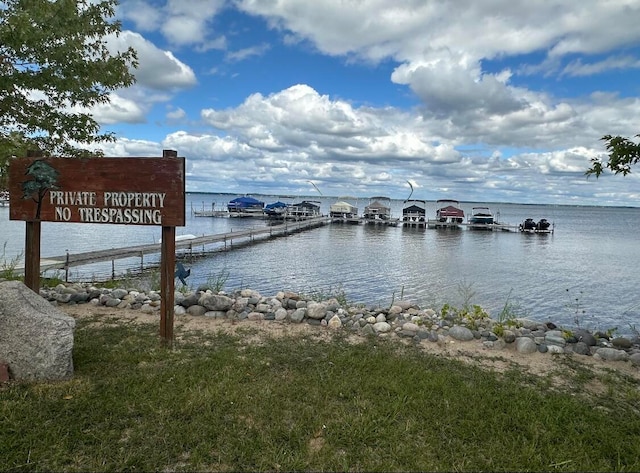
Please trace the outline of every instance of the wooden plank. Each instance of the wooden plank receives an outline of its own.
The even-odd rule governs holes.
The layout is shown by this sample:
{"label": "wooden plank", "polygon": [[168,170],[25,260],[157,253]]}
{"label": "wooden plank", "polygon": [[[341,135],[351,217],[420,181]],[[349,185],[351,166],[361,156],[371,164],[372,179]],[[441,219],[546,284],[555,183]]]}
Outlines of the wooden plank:
{"label": "wooden plank", "polygon": [[[161,252],[161,243],[150,244],[93,251],[80,253],[47,257],[40,269],[42,271],[48,269],[64,269],[65,265],[69,267],[78,266],[125,258],[134,257]],[[179,240],[175,242],[175,248],[184,248],[247,238],[264,235],[277,236],[285,235],[291,232],[315,227],[327,223],[327,218],[321,217],[305,221],[291,222],[265,228],[232,232],[221,234],[206,235],[187,240]],[[20,267],[14,268],[19,271]]]}
{"label": "wooden plank", "polygon": [[34,292],[39,294],[40,286],[40,260],[41,238],[41,221],[31,221],[26,223],[25,234],[25,273],[24,284]]}

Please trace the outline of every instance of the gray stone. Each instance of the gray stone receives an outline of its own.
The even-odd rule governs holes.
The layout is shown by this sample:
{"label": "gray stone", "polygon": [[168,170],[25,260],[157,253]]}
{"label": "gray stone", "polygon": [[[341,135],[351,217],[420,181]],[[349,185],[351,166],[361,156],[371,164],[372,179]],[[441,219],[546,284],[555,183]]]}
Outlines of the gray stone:
{"label": "gray stone", "polygon": [[473,333],[470,329],[461,326],[455,325],[449,331],[448,335],[456,340],[463,341],[470,341],[474,339]]}
{"label": "gray stone", "polygon": [[566,341],[563,336],[559,336],[552,334],[547,333],[545,336],[545,341],[548,345],[552,346],[551,345],[560,347],[564,347],[566,345]]}
{"label": "gray stone", "polygon": [[342,326],[342,322],[339,316],[338,315],[334,315],[329,321],[328,323],[328,327],[334,329],[338,329]]}
{"label": "gray stone", "polygon": [[124,297],[128,295],[128,291],[124,289],[114,289],[112,292],[112,296],[115,298],[119,299],[123,299]]}
{"label": "gray stone", "polygon": [[561,354],[565,353],[563,347],[556,345],[551,344],[547,345],[547,352],[553,354]]}
{"label": "gray stone", "polygon": [[516,338],[516,336],[514,332],[510,330],[504,330],[503,338],[506,343],[511,343],[515,342]]}
{"label": "gray stone", "polygon": [[361,333],[365,335],[375,335],[375,331],[372,324],[367,324],[361,329]]}
{"label": "gray stone", "polygon": [[625,351],[612,348],[605,347],[597,349],[594,357],[599,358],[603,360],[610,361],[623,361],[628,360],[629,356]]}
{"label": "gray stone", "polygon": [[248,320],[255,321],[264,320],[265,316],[264,313],[255,311],[251,312],[247,315]]}
{"label": "gray stone", "polygon": [[207,311],[208,310],[204,307],[199,305],[194,305],[187,307],[186,311],[189,315],[196,316],[203,316]]}
{"label": "gray stone", "polygon": [[414,332],[414,333],[418,332],[419,328],[419,326],[411,322],[408,322],[402,325],[402,330],[406,332]]}
{"label": "gray stone", "polygon": [[588,331],[583,329],[580,329],[576,331],[576,335],[578,339],[578,340],[583,342],[589,346],[595,346],[597,341],[595,337],[589,332]]}
{"label": "gray stone", "polygon": [[518,337],[515,341],[515,348],[518,353],[527,354],[535,353],[538,349],[535,341],[530,338],[526,337]]}
{"label": "gray stone", "polygon": [[571,346],[574,353],[582,355],[591,355],[590,348],[588,344],[582,341],[579,341]]}
{"label": "gray stone", "polygon": [[73,375],[73,349],[75,320],[50,304],[19,281],[8,281],[0,283],[0,359],[7,363],[14,380],[54,380],[67,379]]}
{"label": "gray stone", "polygon": [[182,299],[179,303],[182,306],[186,308],[193,306],[198,304],[198,300],[199,298],[197,294],[193,293],[191,293]]}
{"label": "gray stone", "polygon": [[617,348],[622,349],[627,349],[631,348],[632,344],[630,340],[628,338],[622,337],[618,337],[611,340],[612,345]]}
{"label": "gray stone", "polygon": [[434,343],[438,342],[439,336],[438,338],[438,334],[435,330],[431,330],[429,333],[427,340]]}
{"label": "gray stone", "polygon": [[205,293],[199,298],[198,304],[204,307],[210,311],[226,311],[232,307],[234,300],[226,296],[217,294],[211,294]]}
{"label": "gray stone", "polygon": [[114,298],[110,298],[105,301],[104,305],[108,307],[116,307],[122,302],[121,299]]}
{"label": "gray stone", "polygon": [[390,332],[392,328],[390,324],[386,322],[375,322],[377,323],[373,324],[373,328],[376,333],[385,333]]}
{"label": "gray stone", "polygon": [[275,320],[281,321],[286,319],[288,314],[287,315],[287,310],[281,307],[282,308],[277,309],[275,313]]}
{"label": "gray stone", "polygon": [[315,320],[319,320],[324,318],[326,314],[327,310],[325,305],[321,303],[315,302],[310,302],[307,304],[306,313],[307,317]]}
{"label": "gray stone", "polygon": [[304,318],[306,314],[306,308],[298,308],[291,314],[290,319],[292,322],[297,323],[301,323]]}
{"label": "gray stone", "polygon": [[635,353],[629,356],[629,361],[630,361],[632,365],[637,367],[640,366],[640,353]]}
{"label": "gray stone", "polygon": [[83,291],[84,292],[77,292],[71,295],[70,302],[80,303],[84,303],[89,301],[89,295],[88,293]]}

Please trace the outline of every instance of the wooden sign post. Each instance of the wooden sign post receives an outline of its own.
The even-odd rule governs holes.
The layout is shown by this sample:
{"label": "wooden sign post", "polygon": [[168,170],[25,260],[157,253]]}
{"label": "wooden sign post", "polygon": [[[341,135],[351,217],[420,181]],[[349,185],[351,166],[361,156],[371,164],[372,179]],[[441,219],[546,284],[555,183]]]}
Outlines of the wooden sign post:
{"label": "wooden sign post", "polygon": [[40,246],[42,221],[134,225],[156,225],[162,227],[161,268],[161,313],[160,334],[163,342],[170,344],[173,339],[174,276],[175,260],[175,226],[185,226],[185,159],[177,157],[177,151],[164,150],[162,158],[145,157],[127,158],[123,157],[107,158],[101,157],[81,159],[77,158],[53,158],[31,157],[12,160],[9,169],[10,219],[26,221],[25,256],[25,284],[35,292],[39,292],[40,280]]}

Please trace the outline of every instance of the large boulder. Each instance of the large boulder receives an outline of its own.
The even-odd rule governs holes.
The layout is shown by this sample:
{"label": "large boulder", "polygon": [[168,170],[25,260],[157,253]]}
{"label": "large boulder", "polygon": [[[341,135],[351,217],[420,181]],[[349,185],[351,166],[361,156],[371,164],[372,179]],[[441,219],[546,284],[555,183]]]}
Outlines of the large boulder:
{"label": "large boulder", "polygon": [[73,362],[72,357],[74,336],[75,320],[52,305],[18,281],[0,282],[0,360],[7,363],[13,379],[20,380],[54,380],[67,379],[73,375]]}

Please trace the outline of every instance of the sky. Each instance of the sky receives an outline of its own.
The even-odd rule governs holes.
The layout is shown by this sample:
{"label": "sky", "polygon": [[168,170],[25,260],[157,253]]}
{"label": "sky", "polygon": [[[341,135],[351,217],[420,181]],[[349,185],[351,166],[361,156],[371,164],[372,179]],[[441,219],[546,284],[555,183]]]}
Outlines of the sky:
{"label": "sky", "polygon": [[186,189],[190,192],[225,192],[243,194],[353,196],[489,202],[640,206],[640,169],[625,177],[608,173],[598,178],[584,176],[593,158],[607,158],[602,135],[611,134],[633,138],[640,130],[640,0],[177,0],[121,0],[116,18],[123,23],[121,35],[107,39],[113,51],[130,46],[138,52],[135,86],[112,92],[111,102],[92,111],[104,130],[115,133],[116,142],[101,146],[106,156],[160,156],[163,149],[173,149],[186,158]]}

